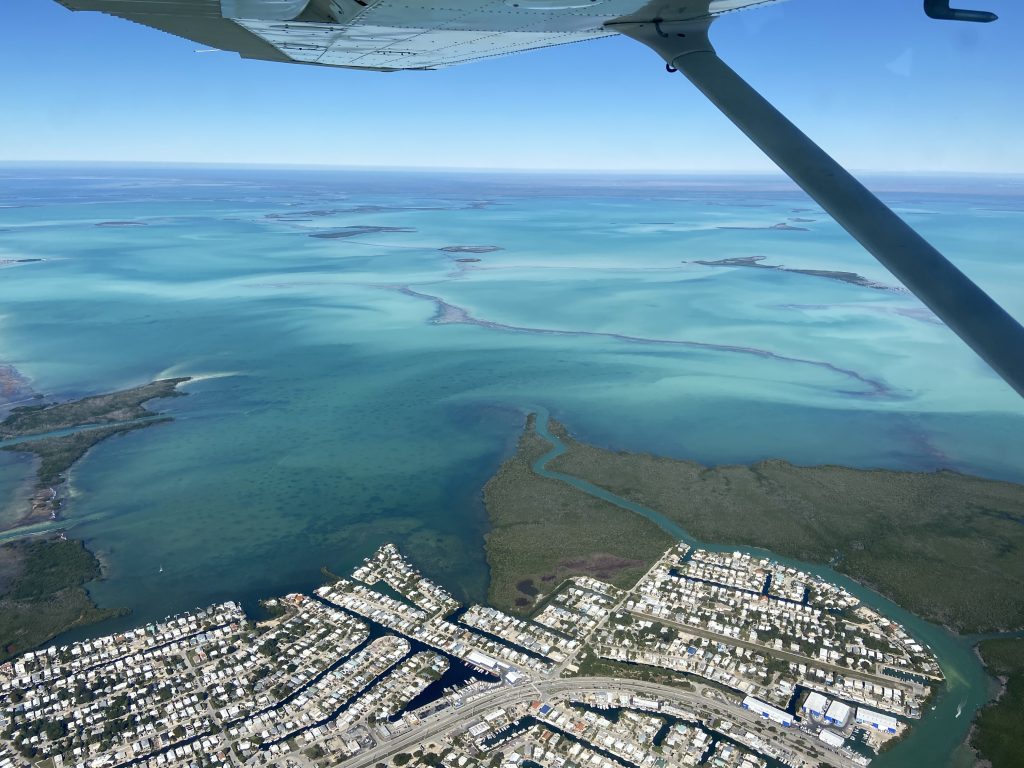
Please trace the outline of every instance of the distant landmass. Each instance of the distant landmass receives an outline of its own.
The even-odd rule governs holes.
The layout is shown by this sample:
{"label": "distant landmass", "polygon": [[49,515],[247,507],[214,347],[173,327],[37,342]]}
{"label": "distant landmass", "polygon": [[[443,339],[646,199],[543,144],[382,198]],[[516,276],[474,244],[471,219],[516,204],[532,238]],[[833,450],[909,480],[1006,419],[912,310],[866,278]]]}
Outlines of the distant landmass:
{"label": "distant landmass", "polygon": [[806,228],[802,227],[793,226],[785,222],[780,222],[775,224],[766,226],[744,226],[728,225],[718,226],[717,229],[722,230],[742,230],[746,231],[755,230],[797,231],[810,231]]}
{"label": "distant landmass", "polygon": [[440,251],[451,253],[464,253],[481,254],[504,250],[500,247],[491,245],[456,245],[439,248]]}
{"label": "distant landmass", "polygon": [[374,226],[349,226],[335,230],[326,232],[317,232],[309,234],[309,237],[323,239],[341,239],[348,238],[370,234],[387,233],[406,233],[415,232],[415,229],[406,227]]}
{"label": "distant landmass", "polygon": [[41,258],[30,258],[8,259],[0,258],[0,266],[13,265],[42,262],[45,260]]}

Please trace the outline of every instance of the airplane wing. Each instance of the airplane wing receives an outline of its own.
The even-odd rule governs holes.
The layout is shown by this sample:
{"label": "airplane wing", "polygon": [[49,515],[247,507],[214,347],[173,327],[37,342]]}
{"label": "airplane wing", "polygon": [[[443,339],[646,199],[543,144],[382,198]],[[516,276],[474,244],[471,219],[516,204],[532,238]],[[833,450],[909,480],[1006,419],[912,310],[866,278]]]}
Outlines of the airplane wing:
{"label": "airplane wing", "polygon": [[614,35],[604,24],[638,18],[700,19],[779,0],[698,0],[685,3],[642,0],[57,0],[73,11],[98,11],[149,26],[215,48],[239,53],[242,57],[283,62],[386,71],[441,68],[482,59]]}

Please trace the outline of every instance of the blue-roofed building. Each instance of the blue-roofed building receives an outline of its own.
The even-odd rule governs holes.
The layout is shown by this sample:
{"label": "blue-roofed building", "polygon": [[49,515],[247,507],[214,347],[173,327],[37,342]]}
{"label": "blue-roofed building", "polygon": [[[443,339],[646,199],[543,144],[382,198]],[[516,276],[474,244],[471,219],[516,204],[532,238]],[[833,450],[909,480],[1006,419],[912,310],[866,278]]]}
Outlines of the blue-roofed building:
{"label": "blue-roofed building", "polygon": [[793,721],[791,715],[767,703],[748,696],[742,702],[742,707],[758,714],[764,718],[769,719],[786,727],[792,726]]}

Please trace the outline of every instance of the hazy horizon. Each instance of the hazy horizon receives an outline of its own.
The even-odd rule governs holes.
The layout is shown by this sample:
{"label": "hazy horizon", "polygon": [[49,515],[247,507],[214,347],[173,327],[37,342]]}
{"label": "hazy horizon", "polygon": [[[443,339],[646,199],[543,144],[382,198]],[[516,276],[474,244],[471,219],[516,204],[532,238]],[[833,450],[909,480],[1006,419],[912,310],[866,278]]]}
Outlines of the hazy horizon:
{"label": "hazy horizon", "polygon": [[[680,75],[669,76],[657,55],[627,38],[613,37],[427,72],[379,73],[248,60],[224,53],[196,55],[198,44],[100,13],[70,13],[52,0],[0,4],[0,68],[20,75],[0,80],[0,98],[13,117],[0,125],[0,161],[164,162],[467,169],[490,169],[666,173],[775,172],[772,163]],[[723,59],[843,165],[861,172],[1024,173],[1024,146],[1017,139],[1024,116],[1024,102],[1010,98],[1024,62],[1019,36],[1024,7],[1004,0],[989,3],[1001,19],[992,25],[967,25],[929,20],[918,4],[863,0],[853,13],[841,4],[791,0],[725,15],[712,27],[712,39]],[[46,46],[37,44],[38,30],[46,30]]]}
{"label": "hazy horizon", "polygon": [[[740,177],[774,177],[796,186],[784,172],[777,168],[721,169],[676,168],[660,169],[604,167],[554,167],[410,165],[394,165],[331,163],[244,162],[192,160],[90,159],[34,159],[18,160],[0,159],[0,167],[27,168],[45,166],[61,167],[78,166],[86,167],[99,166],[171,168],[335,171],[340,170],[367,171],[414,171],[433,172],[569,174],[597,174],[643,176],[703,177],[725,176]],[[1024,181],[1024,171],[948,170],[907,169],[896,170],[851,167],[847,169],[853,174],[864,176],[901,177],[968,178],[972,177],[1018,179]]]}

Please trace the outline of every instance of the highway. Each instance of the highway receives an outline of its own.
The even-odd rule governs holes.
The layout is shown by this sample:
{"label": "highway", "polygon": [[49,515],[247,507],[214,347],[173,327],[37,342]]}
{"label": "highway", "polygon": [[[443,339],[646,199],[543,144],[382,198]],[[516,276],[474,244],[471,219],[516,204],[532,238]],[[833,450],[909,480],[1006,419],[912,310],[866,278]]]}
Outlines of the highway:
{"label": "highway", "polygon": [[[779,750],[802,756],[809,767],[825,761],[840,768],[853,768],[854,763],[840,756],[821,749],[822,745],[810,736],[798,730],[779,727],[774,734],[765,728],[763,719],[747,710],[726,706],[712,697],[718,692],[702,686],[690,691],[650,682],[598,677],[588,678],[581,677],[543,681],[500,689],[456,710],[446,710],[424,719],[410,731],[387,741],[370,750],[356,755],[340,764],[344,768],[367,768],[399,752],[413,751],[431,740],[438,740],[448,733],[462,731],[490,711],[563,695],[581,695],[608,692],[621,692],[636,696],[652,698],[686,708],[700,715],[707,714],[724,718],[748,726],[756,726],[755,732]],[[819,750],[817,756],[812,758],[797,742],[798,735]]]}

